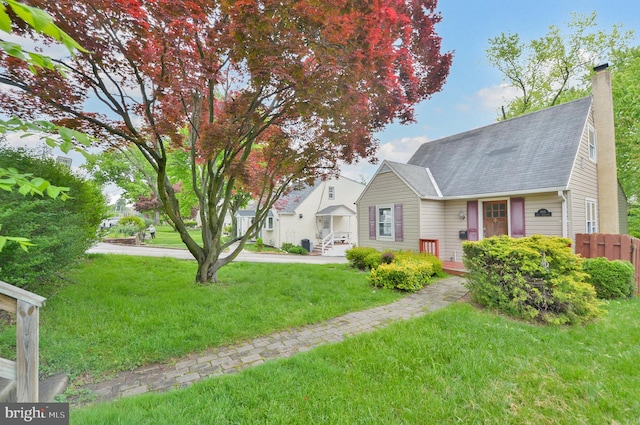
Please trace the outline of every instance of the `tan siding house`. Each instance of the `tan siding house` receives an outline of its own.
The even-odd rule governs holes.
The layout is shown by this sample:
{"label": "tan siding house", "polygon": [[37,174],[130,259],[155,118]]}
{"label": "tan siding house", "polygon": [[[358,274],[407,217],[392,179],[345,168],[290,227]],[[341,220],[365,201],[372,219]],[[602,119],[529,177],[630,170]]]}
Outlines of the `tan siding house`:
{"label": "tan siding house", "polygon": [[[605,137],[613,132],[598,121],[593,106],[602,102],[596,98],[598,80],[594,77],[594,96],[578,100],[423,144],[406,164],[384,161],[357,201],[358,221],[358,238],[361,245],[384,249],[426,250],[438,254],[443,261],[461,261],[463,240],[477,240],[498,235],[518,237],[540,234],[573,238],[576,233],[594,233],[600,230],[602,208],[607,209],[607,216],[615,216],[621,223],[609,223],[607,227],[626,229],[626,202],[619,185],[612,187],[602,184],[602,175],[612,172],[610,167],[598,164],[598,154],[615,150],[615,142]],[[616,194],[614,206],[604,201],[599,186],[607,188],[607,200],[613,199],[611,193]]]}

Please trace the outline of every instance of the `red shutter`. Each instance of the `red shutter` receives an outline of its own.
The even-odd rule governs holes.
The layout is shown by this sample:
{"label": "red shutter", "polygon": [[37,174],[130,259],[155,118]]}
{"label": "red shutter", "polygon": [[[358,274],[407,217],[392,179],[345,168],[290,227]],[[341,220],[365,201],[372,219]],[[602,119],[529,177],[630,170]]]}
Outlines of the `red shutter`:
{"label": "red shutter", "polygon": [[369,206],[369,239],[371,239],[375,240],[376,238],[376,207],[374,206]]}
{"label": "red shutter", "polygon": [[394,204],[394,225],[395,241],[399,242],[403,241],[403,204]]}
{"label": "red shutter", "polygon": [[525,217],[524,198],[511,198],[511,207],[510,211],[511,217],[511,237],[518,238],[526,236],[525,225]]}
{"label": "red shutter", "polygon": [[479,238],[479,234],[478,229],[479,225],[478,210],[478,201],[467,201],[467,239],[470,241],[477,241]]}

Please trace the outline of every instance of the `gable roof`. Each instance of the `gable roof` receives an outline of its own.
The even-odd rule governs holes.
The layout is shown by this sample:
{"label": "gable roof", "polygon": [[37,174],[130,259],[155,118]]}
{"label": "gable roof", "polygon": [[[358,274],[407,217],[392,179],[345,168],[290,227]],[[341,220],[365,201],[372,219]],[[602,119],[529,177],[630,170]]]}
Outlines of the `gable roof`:
{"label": "gable roof", "polygon": [[425,143],[417,151],[407,163],[417,168],[405,168],[413,177],[404,179],[409,182],[419,178],[420,170],[428,168],[445,198],[551,190],[559,190],[567,187],[591,106],[591,96],[578,100],[528,114],[469,131]]}
{"label": "gable roof", "polygon": [[442,199],[442,194],[429,169],[416,165],[406,164],[385,160],[381,165],[376,175],[382,173],[390,171],[396,174],[411,189],[421,198],[425,198]]}

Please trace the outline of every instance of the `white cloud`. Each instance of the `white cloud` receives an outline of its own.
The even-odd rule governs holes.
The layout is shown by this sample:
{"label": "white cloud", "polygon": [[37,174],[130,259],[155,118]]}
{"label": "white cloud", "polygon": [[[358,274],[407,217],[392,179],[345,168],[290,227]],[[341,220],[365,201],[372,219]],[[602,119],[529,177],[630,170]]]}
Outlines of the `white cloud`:
{"label": "white cloud", "polygon": [[481,89],[475,93],[475,97],[479,100],[482,108],[490,109],[493,111],[500,109],[501,107],[517,97],[519,93],[517,89],[509,85],[504,84],[490,86]]}
{"label": "white cloud", "polygon": [[428,138],[424,136],[406,137],[398,139],[393,139],[387,142],[381,144],[377,154],[378,164],[370,164],[366,161],[350,165],[343,165],[341,168],[341,175],[356,181],[364,180],[369,181],[379,166],[379,163],[386,160],[403,163],[406,163],[419,147],[421,145],[428,141]]}

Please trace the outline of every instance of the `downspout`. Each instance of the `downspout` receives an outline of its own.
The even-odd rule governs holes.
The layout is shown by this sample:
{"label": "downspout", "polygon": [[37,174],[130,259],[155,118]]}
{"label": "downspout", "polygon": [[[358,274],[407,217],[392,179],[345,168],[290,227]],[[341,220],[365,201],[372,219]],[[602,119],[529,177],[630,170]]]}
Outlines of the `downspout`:
{"label": "downspout", "polygon": [[558,195],[562,200],[562,237],[567,239],[568,235],[568,216],[567,199],[564,194],[564,191],[557,191]]}

